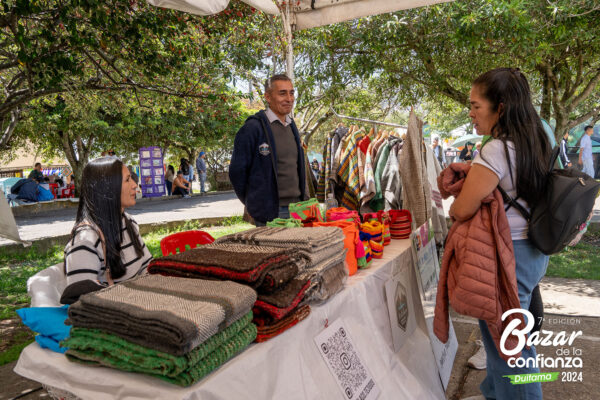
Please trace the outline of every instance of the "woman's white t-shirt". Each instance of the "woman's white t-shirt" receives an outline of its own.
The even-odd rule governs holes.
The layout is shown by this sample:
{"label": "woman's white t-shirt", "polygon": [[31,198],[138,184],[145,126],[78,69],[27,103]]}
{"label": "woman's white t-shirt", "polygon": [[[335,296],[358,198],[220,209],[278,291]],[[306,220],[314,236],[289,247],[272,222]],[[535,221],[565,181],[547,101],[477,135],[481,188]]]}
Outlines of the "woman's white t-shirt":
{"label": "woman's white t-shirt", "polygon": [[[514,145],[513,141],[506,141],[511,162],[511,166],[513,179],[511,181],[511,176],[509,170],[504,145],[502,141],[498,139],[491,139],[482,149],[472,162],[472,164],[479,164],[493,171],[498,177],[500,187],[506,191],[506,193],[514,199],[517,195],[516,184],[516,157]],[[510,207],[506,213],[511,231],[511,236],[513,240],[527,239],[528,227],[526,219],[514,207]],[[529,211],[530,209],[526,201],[520,198],[516,201]]]}

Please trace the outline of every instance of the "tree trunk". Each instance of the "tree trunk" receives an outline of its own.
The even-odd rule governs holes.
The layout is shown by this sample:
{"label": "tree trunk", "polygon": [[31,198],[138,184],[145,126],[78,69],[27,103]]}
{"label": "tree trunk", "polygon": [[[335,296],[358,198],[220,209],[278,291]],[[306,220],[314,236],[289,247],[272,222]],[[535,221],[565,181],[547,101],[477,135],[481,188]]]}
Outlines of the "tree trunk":
{"label": "tree trunk", "polygon": [[551,83],[548,77],[544,73],[543,77],[542,98],[540,113],[541,118],[545,120],[549,123],[551,116],[552,98],[551,87]]}

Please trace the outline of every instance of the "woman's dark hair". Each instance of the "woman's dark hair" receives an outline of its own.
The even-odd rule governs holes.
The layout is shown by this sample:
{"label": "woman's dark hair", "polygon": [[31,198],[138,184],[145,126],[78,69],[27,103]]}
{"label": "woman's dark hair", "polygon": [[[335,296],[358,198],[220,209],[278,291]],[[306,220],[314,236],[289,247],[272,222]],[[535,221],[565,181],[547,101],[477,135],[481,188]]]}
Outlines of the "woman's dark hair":
{"label": "woman's dark hair", "polygon": [[534,206],[539,200],[545,186],[551,152],[550,141],[543,127],[541,120],[532,103],[529,84],[525,76],[517,68],[497,68],[481,75],[473,81],[473,86],[478,88],[480,92],[492,105],[492,111],[500,111],[498,123],[492,128],[492,137],[503,141],[506,149],[506,141],[510,139],[514,143],[516,158],[516,179],[517,195],[526,201],[530,206]]}
{"label": "woman's dark hair", "polygon": [[64,181],[60,178],[59,178],[55,180],[55,183],[59,185],[60,186],[64,186]]}
{"label": "woman's dark hair", "polygon": [[174,175],[175,173],[175,171],[173,165],[168,165],[167,169],[173,173]]}
{"label": "woman's dark hair", "polygon": [[75,226],[70,237],[76,236],[77,230],[83,227],[78,225],[82,222],[90,222],[100,229],[105,238],[106,256],[105,264],[110,270],[111,278],[119,278],[125,274],[126,268],[121,261],[121,244],[123,240],[123,231],[121,227],[121,218],[125,218],[125,228],[133,242],[138,257],[143,255],[143,248],[132,222],[128,217],[123,215],[121,211],[121,199],[123,162],[117,158],[113,157],[101,157],[90,162],[84,167],[81,183],[79,205],[77,213]]}

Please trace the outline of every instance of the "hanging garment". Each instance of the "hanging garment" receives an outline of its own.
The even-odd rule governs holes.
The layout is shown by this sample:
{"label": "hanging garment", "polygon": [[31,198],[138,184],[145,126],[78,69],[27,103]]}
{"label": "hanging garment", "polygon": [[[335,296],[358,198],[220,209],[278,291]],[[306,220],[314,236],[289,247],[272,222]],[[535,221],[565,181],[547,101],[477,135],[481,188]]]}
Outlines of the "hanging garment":
{"label": "hanging garment", "polygon": [[432,225],[436,242],[437,243],[444,243],[446,237],[448,233],[448,229],[441,195],[438,188],[437,178],[441,172],[441,168],[432,149],[427,146],[426,162],[427,166],[427,176],[430,184],[432,201],[431,203],[432,209]]}
{"label": "hanging garment", "polygon": [[402,182],[399,168],[398,155],[401,150],[402,146],[400,139],[396,139],[393,143],[390,151],[390,155],[382,174],[381,183],[384,201],[384,210],[397,209],[402,208]]}
{"label": "hanging garment", "polygon": [[363,213],[367,213],[372,211],[369,205],[370,201],[376,194],[376,189],[374,171],[371,153],[372,153],[372,148],[375,144],[372,141],[367,150],[364,167],[364,174],[365,184],[361,191],[360,195],[361,211]]}
{"label": "hanging garment", "polygon": [[331,151],[332,137],[333,136],[329,135],[326,142],[323,147],[323,162],[320,169],[318,182],[317,189],[317,198],[320,202],[324,202],[327,198],[327,194],[330,192],[328,183],[328,178],[330,174],[331,166]]}
{"label": "hanging garment", "polygon": [[408,123],[407,134],[402,150],[398,156],[401,178],[404,183],[402,193],[402,203],[404,208],[409,210],[413,219],[418,227],[424,224],[431,216],[431,189],[427,176],[427,172],[423,153],[422,122],[417,117],[415,113],[411,110]]}
{"label": "hanging garment", "polygon": [[346,149],[342,153],[340,164],[337,173],[340,182],[344,184],[344,189],[343,196],[338,200],[340,205],[352,210],[358,210],[359,189],[360,185],[358,169],[357,152],[358,149],[354,135],[347,135],[349,136]]}

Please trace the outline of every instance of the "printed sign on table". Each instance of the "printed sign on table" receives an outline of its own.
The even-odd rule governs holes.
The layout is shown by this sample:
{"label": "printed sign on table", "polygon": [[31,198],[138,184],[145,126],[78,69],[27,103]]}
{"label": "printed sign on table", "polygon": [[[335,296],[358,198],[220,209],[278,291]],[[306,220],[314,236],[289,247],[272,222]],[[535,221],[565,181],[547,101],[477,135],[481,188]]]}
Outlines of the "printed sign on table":
{"label": "printed sign on table", "polygon": [[426,325],[432,348],[442,383],[445,390],[449,381],[454,360],[457,351],[458,345],[457,339],[454,331],[451,319],[449,321],[449,338],[446,343],[442,343],[433,332],[433,322],[439,276],[439,265],[435,243],[433,230],[431,228],[431,220],[428,221],[411,234],[413,253],[413,257],[417,260],[414,264],[417,277]]}
{"label": "printed sign on table", "polygon": [[416,311],[412,300],[412,296],[410,291],[413,285],[410,280],[411,274],[410,274],[413,263],[412,256],[410,255],[406,257],[401,257],[394,262],[401,265],[395,265],[394,274],[390,280],[385,285],[385,290],[391,327],[393,344],[395,353],[399,351],[407,338],[413,333],[416,327]]}
{"label": "printed sign on table", "polygon": [[317,346],[330,371],[347,400],[373,400],[378,397],[380,390],[359,355],[346,329],[339,318],[318,335],[314,339]]}

